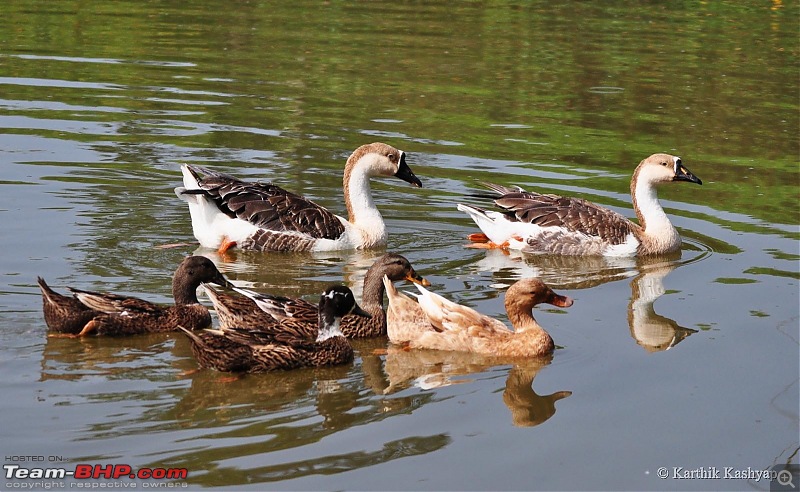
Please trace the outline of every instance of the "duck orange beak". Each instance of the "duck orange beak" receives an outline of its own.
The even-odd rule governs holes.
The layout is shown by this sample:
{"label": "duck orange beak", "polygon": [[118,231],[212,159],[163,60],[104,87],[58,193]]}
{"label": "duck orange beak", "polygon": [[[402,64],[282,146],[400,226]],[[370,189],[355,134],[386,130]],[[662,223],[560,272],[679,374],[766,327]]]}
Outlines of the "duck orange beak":
{"label": "duck orange beak", "polygon": [[572,306],[573,302],[573,299],[567,296],[563,296],[553,293],[552,292],[552,297],[547,301],[548,303],[558,307],[562,307],[566,308]]}
{"label": "duck orange beak", "polygon": [[404,279],[410,282],[422,285],[422,286],[426,287],[431,285],[431,283],[418,274],[412,269],[406,276]]}

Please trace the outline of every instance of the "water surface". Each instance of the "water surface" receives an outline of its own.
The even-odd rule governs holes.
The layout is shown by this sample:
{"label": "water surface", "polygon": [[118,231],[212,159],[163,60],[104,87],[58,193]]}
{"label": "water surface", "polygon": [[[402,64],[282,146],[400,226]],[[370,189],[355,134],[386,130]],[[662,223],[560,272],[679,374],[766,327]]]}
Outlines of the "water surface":
{"label": "water surface", "polygon": [[[743,480],[660,480],[658,467],[759,469],[798,461],[799,175],[797,3],[613,4],[501,4],[250,2],[223,5],[206,0],[184,5],[163,2],[11,2],[0,24],[0,245],[0,369],[3,374],[3,455],[61,456],[68,468],[78,463],[124,463],[136,467],[187,467],[190,487],[292,490],[474,490],[595,489],[768,490],[767,484]],[[235,283],[285,295],[313,297],[333,281],[359,287],[364,271],[382,251],[310,255],[233,252],[224,258],[197,248],[185,206],[173,195],[182,162],[203,164],[250,179],[272,180],[342,214],[341,168],[353,148],[381,140],[408,152],[410,165],[426,186],[417,190],[396,179],[374,180],[374,194],[391,232],[387,250],[404,254],[441,294],[505,321],[502,290],[520,277],[536,275],[576,301],[570,309],[544,307],[535,313],[560,346],[550,361],[509,361],[454,354],[395,350],[383,339],[357,342],[354,365],[235,378],[197,368],[186,340],[177,334],[82,340],[48,339],[35,278],[42,274],[52,286],[107,290],[169,303],[171,272],[187,253],[207,254]],[[681,255],[631,260],[535,257],[464,248],[475,225],[454,206],[486,181],[587,198],[632,217],[628,179],[637,162],[656,151],[677,154],[705,184],[666,186],[659,196],[685,240]]]}

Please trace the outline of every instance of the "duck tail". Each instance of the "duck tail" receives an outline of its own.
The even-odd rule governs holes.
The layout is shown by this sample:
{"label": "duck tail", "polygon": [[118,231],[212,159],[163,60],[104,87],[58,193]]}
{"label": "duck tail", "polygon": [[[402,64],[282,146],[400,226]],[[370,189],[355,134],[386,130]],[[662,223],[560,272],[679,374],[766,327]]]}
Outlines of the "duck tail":
{"label": "duck tail", "polygon": [[192,331],[178,324],[177,328],[185,333],[189,338],[193,342],[201,347],[205,347],[205,343],[202,338]]}

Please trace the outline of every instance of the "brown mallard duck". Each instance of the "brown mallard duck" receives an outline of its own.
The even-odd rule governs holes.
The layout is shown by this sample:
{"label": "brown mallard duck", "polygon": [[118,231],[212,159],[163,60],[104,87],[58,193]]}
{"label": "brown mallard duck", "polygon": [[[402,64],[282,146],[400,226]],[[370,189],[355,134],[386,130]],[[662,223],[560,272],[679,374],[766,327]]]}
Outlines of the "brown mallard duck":
{"label": "brown mallard duck", "polygon": [[49,329],[57,333],[70,334],[78,334],[96,315],[103,314],[90,308],[82,303],[74,296],[66,296],[55,291],[50,288],[42,277],[37,277],[37,281],[42,293],[43,311],[45,322]]}
{"label": "brown mallard duck", "polygon": [[353,360],[353,349],[340,330],[341,317],[350,314],[367,317],[371,315],[359,307],[350,289],[343,286],[330,287],[321,295],[318,310],[317,339],[309,339],[304,336],[302,325],[290,320],[274,321],[271,329],[263,331],[238,328],[207,329],[196,332],[180,327],[190,339],[193,353],[200,366],[224,372],[237,372],[254,373],[310,366],[314,367],[345,364]]}
{"label": "brown mallard duck", "polygon": [[538,278],[520,279],[507,290],[505,297],[505,307],[514,330],[509,329],[505,324],[470,308],[453,302],[418,285],[420,293],[417,297],[418,304],[414,305],[408,297],[397,292],[393,285],[385,280],[390,304],[388,319],[388,335],[392,342],[406,345],[411,348],[420,348],[471,352],[508,357],[536,357],[551,354],[555,347],[553,340],[544,328],[534,319],[532,311],[537,304],[546,303],[561,307],[569,307],[574,303],[571,298],[557,294]]}
{"label": "brown mallard duck", "polygon": [[[308,338],[315,338],[317,329],[318,306],[303,299],[263,294],[239,288],[234,289],[247,297],[229,295],[206,286],[207,292],[216,310],[221,328],[248,328],[262,330],[274,321],[291,320],[306,326]],[[392,281],[406,280],[426,286],[431,284],[418,274],[407,259],[399,254],[387,253],[376,260],[366,272],[363,285],[362,306],[365,311],[371,314],[371,318],[352,315],[344,316],[341,323],[341,330],[346,338],[376,337],[386,334],[386,314],[383,308],[383,301],[385,289],[382,280],[384,274]]]}
{"label": "brown mallard duck", "polygon": [[134,297],[69,288],[73,294],[71,298],[55,293],[40,279],[43,295],[45,321],[51,330],[75,336],[83,336],[91,334],[118,336],[157,332],[176,331],[180,325],[194,330],[211,326],[211,319],[208,309],[197,301],[196,291],[201,283],[211,282],[223,285],[230,285],[211,260],[201,256],[191,256],[184,259],[172,278],[174,306],[162,306]]}

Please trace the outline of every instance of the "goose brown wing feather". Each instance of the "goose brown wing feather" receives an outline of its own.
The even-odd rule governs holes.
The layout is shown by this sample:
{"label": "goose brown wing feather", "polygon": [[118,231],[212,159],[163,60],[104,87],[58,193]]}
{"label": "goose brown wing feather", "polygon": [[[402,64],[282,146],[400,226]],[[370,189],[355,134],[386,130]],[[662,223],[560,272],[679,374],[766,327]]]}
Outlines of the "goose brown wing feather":
{"label": "goose brown wing feather", "polygon": [[252,182],[245,182],[229,175],[196,166],[187,166],[198,181],[201,190],[188,190],[183,193],[202,193],[211,198],[222,212],[231,217],[247,221],[260,228],[278,232],[300,232],[318,239],[336,239],[344,233],[344,226],[339,218],[333,213],[302,196],[292,193],[272,183]]}
{"label": "goose brown wing feather", "polygon": [[582,199],[530,192],[514,192],[506,194],[495,200],[496,205],[505,210],[509,219],[538,225],[542,227],[562,227],[571,231],[579,232],[588,236],[603,237],[612,239],[612,244],[621,244],[632,230],[632,223],[622,215]]}

